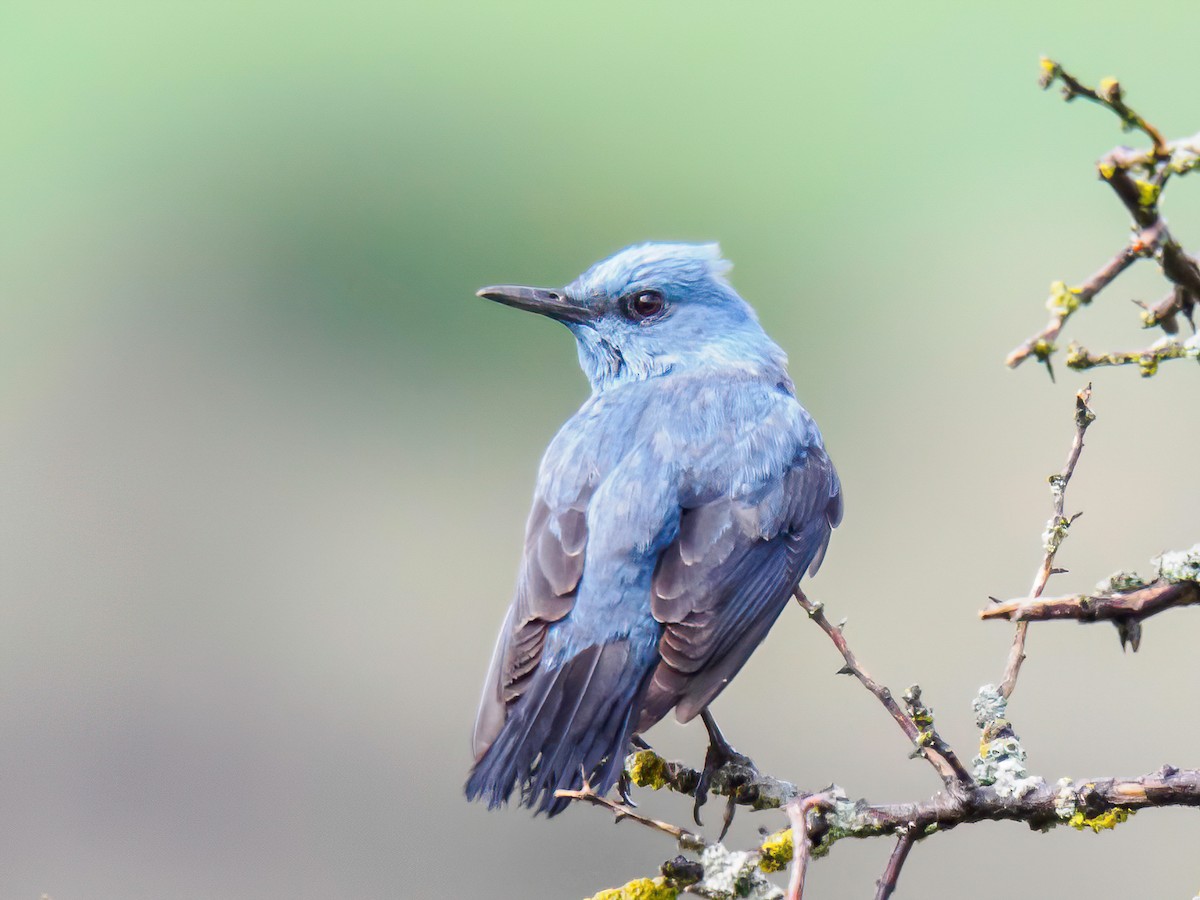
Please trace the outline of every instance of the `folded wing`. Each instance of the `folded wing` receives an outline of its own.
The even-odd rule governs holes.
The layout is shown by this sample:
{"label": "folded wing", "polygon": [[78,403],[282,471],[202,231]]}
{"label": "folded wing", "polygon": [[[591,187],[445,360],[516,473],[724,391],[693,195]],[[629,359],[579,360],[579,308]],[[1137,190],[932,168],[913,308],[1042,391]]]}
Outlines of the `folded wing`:
{"label": "folded wing", "polygon": [[646,693],[638,731],[647,729],[674,706],[679,720],[687,722],[709,704],[743,665],[779,615],[805,570],[817,570],[833,528],[840,521],[842,506],[838,476],[820,444],[803,448],[785,473],[747,497],[723,498],[682,511],[678,536],[661,554],[653,580],[651,612],[665,627],[659,646],[661,659]]}
{"label": "folded wing", "polygon": [[526,691],[539,663],[548,627],[565,616],[573,607],[583,568],[587,533],[585,512],[591,491],[590,487],[582,490],[574,503],[553,510],[539,497],[535,502],[526,531],[526,545],[514,601],[502,626],[485,684],[473,735],[473,749],[477,760],[481,758],[502,729],[510,706]]}

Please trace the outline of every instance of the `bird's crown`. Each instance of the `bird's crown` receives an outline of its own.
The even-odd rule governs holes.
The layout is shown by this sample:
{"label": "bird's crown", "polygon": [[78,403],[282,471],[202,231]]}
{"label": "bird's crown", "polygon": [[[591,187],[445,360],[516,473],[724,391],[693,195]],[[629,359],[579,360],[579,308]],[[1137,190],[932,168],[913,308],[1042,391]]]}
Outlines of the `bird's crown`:
{"label": "bird's crown", "polygon": [[709,283],[726,284],[724,276],[733,265],[722,257],[718,243],[693,244],[658,242],[649,242],[631,246],[592,266],[570,286],[581,294],[619,296],[644,285],[662,288],[694,288]]}

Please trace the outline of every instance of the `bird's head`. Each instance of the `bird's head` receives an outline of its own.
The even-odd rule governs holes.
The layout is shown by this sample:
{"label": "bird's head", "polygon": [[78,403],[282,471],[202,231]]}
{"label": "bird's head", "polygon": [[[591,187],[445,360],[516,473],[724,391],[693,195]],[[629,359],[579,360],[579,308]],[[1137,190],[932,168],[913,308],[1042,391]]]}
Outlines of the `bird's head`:
{"label": "bird's head", "polygon": [[764,334],[751,307],[735,292],[723,276],[730,268],[715,244],[648,243],[632,246],[595,265],[565,288],[547,289],[505,285],[483,288],[478,295],[510,306],[536,312],[564,323],[577,338],[581,365],[595,390],[629,380],[640,380],[672,372],[702,369],[743,371],[751,375],[786,378],[784,353]]}

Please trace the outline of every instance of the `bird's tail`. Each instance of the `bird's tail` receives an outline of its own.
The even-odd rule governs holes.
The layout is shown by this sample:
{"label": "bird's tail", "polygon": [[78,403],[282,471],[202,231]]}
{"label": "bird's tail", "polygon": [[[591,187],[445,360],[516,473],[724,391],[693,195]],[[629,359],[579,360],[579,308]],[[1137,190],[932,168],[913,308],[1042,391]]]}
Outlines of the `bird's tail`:
{"label": "bird's tail", "polygon": [[636,707],[652,669],[636,658],[627,640],[588,647],[555,668],[543,668],[534,675],[532,682],[511,711],[500,733],[474,767],[465,788],[468,799],[486,798],[490,809],[508,801],[515,787],[520,786],[520,804],[553,815],[565,808],[569,801],[554,796],[557,789],[580,789],[586,772],[589,784],[600,794],[609,791],[618,776],[637,720]]}

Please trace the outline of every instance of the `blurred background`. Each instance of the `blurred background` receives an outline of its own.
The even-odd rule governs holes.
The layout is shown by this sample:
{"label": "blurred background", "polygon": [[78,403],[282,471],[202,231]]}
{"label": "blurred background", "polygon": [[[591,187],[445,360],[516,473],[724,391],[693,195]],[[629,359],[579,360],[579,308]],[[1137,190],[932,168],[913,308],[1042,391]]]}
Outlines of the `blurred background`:
{"label": "blurred background", "polygon": [[[976,620],[988,596],[1021,596],[1034,576],[1050,499],[1044,480],[1066,458],[1078,374],[1002,367],[1006,351],[1043,324],[1048,283],[1086,277],[1127,239],[1127,215],[1094,174],[1093,160],[1124,139],[1107,111],[1036,90],[1038,54],[1053,54],[1086,81],[1119,75],[1133,105],[1174,138],[1198,130],[1195,3],[1170,0],[1134,24],[1127,3],[876,4],[22,3],[0,6],[0,560],[0,898],[580,897],[654,871],[676,849],[666,840],[583,807],[549,822],[515,809],[492,813],[461,798],[478,690],[511,589],[537,461],[550,436],[587,394],[564,329],[472,297],[480,284],[563,284],[595,260],[641,239],[719,240],[735,267],[731,278],[790,357],[800,397],[821,424],[844,481],[848,512],[809,595],[825,602],[872,673],[897,689],[919,680],[946,736],[969,758],[976,742],[969,706],[979,684],[1000,678],[1010,626]],[[1197,615],[1179,611],[1147,622],[1141,653],[1123,654],[1111,626],[1036,625],[1011,715],[1034,771],[1051,779],[1198,765]],[[1128,369],[1095,372],[1094,425],[1068,504],[1085,512],[1058,559],[1072,571],[1050,586],[1064,593],[1198,540],[1196,365],[1171,362],[1151,381]],[[835,673],[841,659],[804,616],[790,610],[714,710],[732,741],[768,771],[816,790],[832,781],[879,802],[924,798],[940,785],[870,696]],[[1101,893],[1189,899],[1200,887],[1194,812],[1148,811],[1115,832],[1035,834],[1003,822],[963,828],[919,845],[906,868],[899,895],[996,897]],[[1142,263],[1067,330],[1094,350],[1146,345],[1131,299],[1162,296],[1156,268]],[[812,898],[870,896],[892,842],[842,843],[810,872]],[[1170,187],[1163,206],[1184,246],[1200,250],[1200,183]],[[662,751],[699,763],[704,730],[665,722],[647,736]],[[740,813],[731,843],[747,847],[782,815]],[[684,823],[685,801],[641,794],[646,809]]]}

